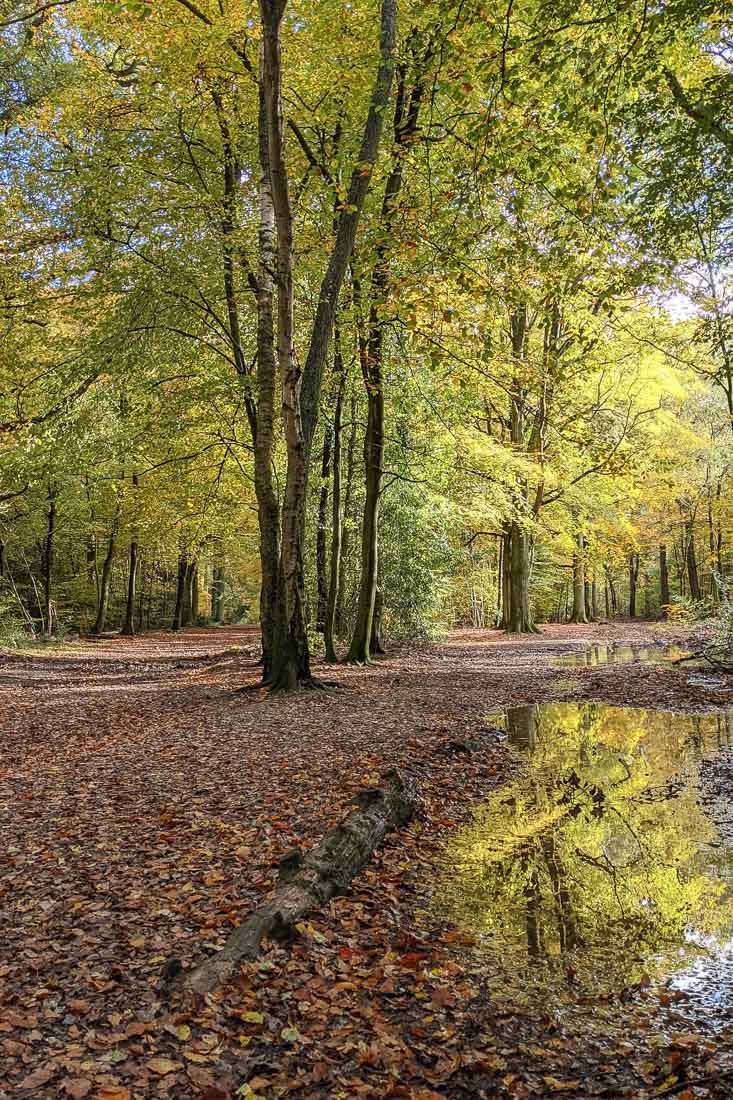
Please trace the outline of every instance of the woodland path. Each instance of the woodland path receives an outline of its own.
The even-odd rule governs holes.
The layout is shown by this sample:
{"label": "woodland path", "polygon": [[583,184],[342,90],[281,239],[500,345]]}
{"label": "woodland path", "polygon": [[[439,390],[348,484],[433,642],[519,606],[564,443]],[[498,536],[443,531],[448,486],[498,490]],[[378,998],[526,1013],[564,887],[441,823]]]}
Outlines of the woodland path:
{"label": "woodland path", "polygon": [[[341,690],[271,698],[231,690],[257,680],[255,630],[226,628],[77,642],[38,655],[0,654],[0,1097],[224,1098],[241,1096],[348,1097],[652,1096],[638,1082],[644,1048],[604,1069],[591,1087],[595,1054],[564,1048],[557,1032],[546,1047],[542,1020],[513,1020],[506,1034],[486,1013],[485,997],[451,952],[451,936],[431,938],[414,921],[416,873],[432,856],[442,836],[512,769],[500,742],[470,757],[447,758],[446,744],[485,729],[487,716],[506,705],[562,698],[691,710],[733,705],[733,690],[690,686],[686,672],[661,666],[562,668],[552,662],[594,640],[658,644],[684,637],[684,628],[624,624],[547,627],[541,636],[517,640],[493,631],[456,631],[443,644],[405,645],[374,667],[327,670]],[[157,990],[162,964],[173,954],[187,963],[215,947],[271,887],[279,858],[296,844],[308,845],[341,817],[350,798],[385,767],[414,769],[425,797],[424,815],[386,846],[352,892],[304,925],[300,941],[272,949],[237,982],[192,1012],[165,1002]],[[705,1075],[706,1051],[689,1053],[690,1069]],[[688,1096],[733,1095],[731,1091],[690,1092]]]}

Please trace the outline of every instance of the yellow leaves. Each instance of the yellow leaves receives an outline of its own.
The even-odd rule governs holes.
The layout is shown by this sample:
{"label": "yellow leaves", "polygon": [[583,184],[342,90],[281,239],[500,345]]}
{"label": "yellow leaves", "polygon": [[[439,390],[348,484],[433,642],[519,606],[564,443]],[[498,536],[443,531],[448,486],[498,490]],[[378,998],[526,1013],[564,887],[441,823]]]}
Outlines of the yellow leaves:
{"label": "yellow leaves", "polygon": [[175,1072],[182,1068],[182,1063],[173,1061],[164,1057],[157,1057],[149,1060],[146,1064],[147,1068],[154,1074],[162,1076]]}
{"label": "yellow leaves", "polygon": [[264,1017],[262,1013],[255,1011],[245,1011],[238,1014],[243,1021],[256,1024],[262,1024],[264,1021]]}
{"label": "yellow leaves", "polygon": [[303,1038],[297,1028],[291,1027],[284,1027],[281,1031],[280,1035],[284,1042],[293,1044],[302,1042]]}
{"label": "yellow leaves", "polygon": [[191,1036],[191,1027],[187,1024],[181,1024],[177,1025],[171,1024],[165,1024],[165,1030],[180,1041],[185,1042],[189,1040]]}

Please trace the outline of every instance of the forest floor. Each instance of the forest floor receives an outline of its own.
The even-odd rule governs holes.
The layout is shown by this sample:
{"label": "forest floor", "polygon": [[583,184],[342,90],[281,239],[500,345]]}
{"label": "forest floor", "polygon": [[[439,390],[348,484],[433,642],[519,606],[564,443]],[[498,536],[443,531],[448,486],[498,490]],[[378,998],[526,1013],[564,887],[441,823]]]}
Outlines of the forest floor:
{"label": "forest floor", "polygon": [[[470,817],[470,808],[515,774],[517,761],[499,739],[472,755],[449,751],[448,744],[488,729],[491,714],[509,705],[563,699],[696,712],[733,705],[733,685],[660,664],[565,668],[555,661],[598,640],[656,646],[685,638],[685,627],[619,623],[588,626],[548,626],[540,636],[518,639],[493,631],[457,631],[441,644],[403,645],[373,667],[328,669],[340,690],[270,697],[233,690],[256,681],[257,634],[246,628],[199,629],[73,643],[38,653],[0,653],[0,1096],[98,1100],[276,1098],[591,1097],[733,1097],[733,1020],[710,1036],[653,989],[624,990],[615,1005],[579,1005],[565,1015],[532,1000],[499,1013],[494,993],[458,930],[425,917],[425,900],[444,837]],[[339,820],[356,792],[394,765],[417,775],[424,803],[419,819],[391,836],[348,894],[306,920],[293,944],[271,947],[228,986],[192,1009],[161,989],[161,967],[174,955],[186,966],[215,949],[274,884],[279,858],[295,845],[308,846]]]}

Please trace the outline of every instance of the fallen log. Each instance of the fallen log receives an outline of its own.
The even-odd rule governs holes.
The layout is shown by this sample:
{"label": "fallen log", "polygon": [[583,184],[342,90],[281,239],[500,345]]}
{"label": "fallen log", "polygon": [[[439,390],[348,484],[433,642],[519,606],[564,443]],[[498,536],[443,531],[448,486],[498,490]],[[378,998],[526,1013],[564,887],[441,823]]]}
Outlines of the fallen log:
{"label": "fallen log", "polygon": [[388,832],[410,820],[420,802],[415,778],[395,771],[384,774],[379,787],[366,789],[357,796],[355,808],[313,848],[303,855],[298,849],[287,854],[280,864],[278,885],[272,898],[261,905],[234,931],[222,949],[190,971],[181,973],[177,967],[174,976],[185,987],[199,994],[211,992],[231,977],[240,963],[256,957],[265,938],[286,940],[303,916],[346,890],[354,877],[367,863]]}

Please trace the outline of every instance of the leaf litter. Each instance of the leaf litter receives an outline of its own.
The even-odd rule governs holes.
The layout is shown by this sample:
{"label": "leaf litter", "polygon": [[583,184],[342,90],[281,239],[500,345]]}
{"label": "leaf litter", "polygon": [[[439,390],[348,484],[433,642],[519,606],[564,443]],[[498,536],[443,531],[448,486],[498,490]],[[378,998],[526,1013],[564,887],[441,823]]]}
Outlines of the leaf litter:
{"label": "leaf litter", "polygon": [[[232,691],[257,679],[256,635],[246,627],[75,643],[43,656],[7,655],[0,664],[2,877],[0,988],[0,1096],[108,1100],[259,1097],[577,1097],[730,1096],[733,1028],[696,1032],[665,991],[641,984],[616,1005],[588,1005],[588,1026],[582,1034],[548,1004],[503,1002],[474,961],[464,931],[427,920],[421,895],[445,838],[493,788],[511,779],[517,765],[486,717],[506,705],[562,698],[696,710],[733,703],[733,688],[692,683],[683,669],[661,665],[565,669],[556,660],[590,641],[616,639],[652,645],[683,638],[684,631],[623,624],[547,628],[540,638],[512,639],[493,631],[457,631],[442,644],[404,645],[372,669],[336,668],[339,691],[272,698]],[[339,820],[353,795],[392,766],[410,769],[418,778],[424,802],[419,817],[387,842],[350,893],[304,921],[292,943],[270,947],[229,985],[197,1003],[167,992],[160,975],[173,958],[184,968],[214,950],[273,887],[280,858],[295,846],[309,846]],[[465,753],[460,746],[483,735],[485,748]]]}

